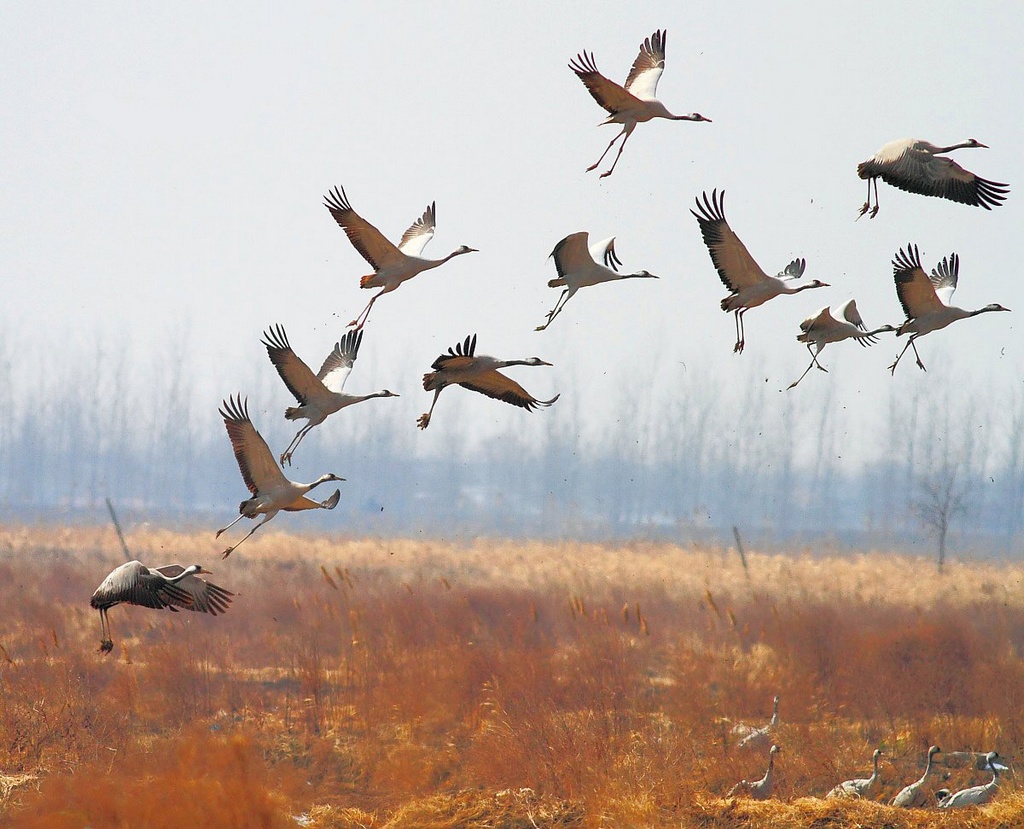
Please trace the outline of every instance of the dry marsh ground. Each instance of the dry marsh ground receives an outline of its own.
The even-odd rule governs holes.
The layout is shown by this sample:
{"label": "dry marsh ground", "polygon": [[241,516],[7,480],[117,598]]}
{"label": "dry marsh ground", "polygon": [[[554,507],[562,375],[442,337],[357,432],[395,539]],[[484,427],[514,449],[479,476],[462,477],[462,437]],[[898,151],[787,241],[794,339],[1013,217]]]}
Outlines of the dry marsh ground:
{"label": "dry marsh ground", "polygon": [[[926,747],[1000,752],[1015,767],[1024,750],[1024,565],[951,564],[941,576],[930,562],[875,553],[841,556],[818,550],[781,555],[748,554],[749,574],[731,553],[643,543],[612,546],[491,541],[451,544],[432,541],[346,540],[268,533],[220,562],[208,534],[140,530],[128,538],[134,554],[148,564],[200,562],[216,573],[210,579],[239,594],[222,618],[121,606],[111,611],[114,653],[98,654],[99,622],[87,602],[93,589],[123,557],[113,533],[102,527],[66,529],[0,526],[0,824],[20,827],[249,827],[603,827],[1014,827],[1024,825],[1024,799],[1008,772],[994,804],[952,812],[897,810],[881,804],[921,774]],[[738,779],[763,775],[768,747],[741,751],[731,730],[736,722],[766,724],[775,694],[781,696],[776,797],[761,804],[723,796]],[[821,800],[839,780],[868,775],[875,747],[884,750],[878,803]],[[934,785],[955,788],[987,782],[987,774],[942,766]]]}

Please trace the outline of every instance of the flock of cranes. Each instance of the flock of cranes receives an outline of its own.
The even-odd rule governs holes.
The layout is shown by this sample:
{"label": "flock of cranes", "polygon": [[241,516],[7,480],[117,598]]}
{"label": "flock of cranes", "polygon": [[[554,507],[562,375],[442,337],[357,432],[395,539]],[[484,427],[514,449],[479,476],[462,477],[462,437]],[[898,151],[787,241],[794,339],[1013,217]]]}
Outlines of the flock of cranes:
{"label": "flock of cranes", "polygon": [[[329,472],[308,483],[294,482],[282,473],[309,432],[338,411],[370,399],[399,396],[387,389],[361,396],[343,391],[362,344],[363,331],[375,302],[417,275],[477,249],[462,245],[440,259],[423,258],[423,251],[436,232],[436,204],[432,202],[395,244],[353,209],[344,188],[337,186],[324,197],[324,206],[374,272],[361,277],[360,288],[377,289],[316,373],[293,351],[283,325],[269,326],[260,342],[297,405],[284,410],[287,421],[306,420],[285,449],[276,456],[252,423],[246,399],[239,394],[225,399],[219,410],[249,497],[239,503],[239,516],[215,533],[217,538],[243,518],[260,519],[244,536],[222,552],[223,559],[279,513],[337,507],[340,489],[321,502],[309,496],[321,484],[346,480]],[[1009,310],[995,303],[970,311],[949,305],[959,277],[959,257],[954,251],[926,274],[915,244],[898,251],[892,261],[896,293],[907,318],[900,324],[867,329],[853,298],[833,309],[827,305],[802,321],[797,339],[807,346],[812,363],[789,388],[796,387],[813,367],[826,371],[817,359],[825,345],[852,338],[865,347],[887,332],[910,337],[890,369],[892,373],[909,347],[924,370],[915,341],[956,321],[991,311]],[[856,170],[867,182],[868,196],[857,217],[878,215],[877,179],[909,192],[990,209],[1001,205],[1009,193],[1008,185],[981,178],[943,155],[954,150],[986,146],[973,139],[944,147],[909,138],[887,144]],[[744,314],[776,297],[830,286],[819,279],[802,281],[807,261],[797,257],[773,277],[762,269],[725,218],[725,192],[715,189],[697,196],[693,214],[715,269],[729,293],[721,302],[721,310],[734,315],[737,354],[745,350]],[[637,124],[657,119],[711,123],[700,113],[673,115],[655,95],[665,64],[666,31],[659,30],[643,41],[623,86],[599,73],[592,53],[581,52],[568,65],[608,115],[603,123],[622,126],[589,171],[597,168],[620,139],[618,151],[602,178],[612,175]],[[149,567],[132,560],[109,573],[90,600],[101,616],[101,652],[113,649],[107,612],[119,602],[172,611],[183,609],[216,615],[227,610],[234,594],[200,577],[210,573],[200,565]],[[513,366],[552,366],[541,358],[501,359],[476,352],[477,336],[473,333],[436,358],[422,380],[423,389],[434,394],[429,409],[416,420],[420,430],[428,427],[442,389],[454,384],[529,411],[554,404],[560,395],[544,400],[533,395],[501,370]],[[563,291],[537,332],[547,329],[581,288],[619,280],[659,278],[646,270],[622,274],[613,237],[591,245],[587,231],[566,235],[550,253],[558,275],[547,284]],[[986,756],[985,768],[994,773],[991,784],[945,795],[938,805],[944,809],[984,801],[994,793],[1001,768],[995,754]],[[760,781],[740,781],[730,793],[762,798],[771,796],[777,744],[770,744],[768,769]],[[878,781],[879,750],[874,752],[872,777],[839,783],[829,796],[867,796]],[[931,749],[923,778],[900,792],[893,805],[920,806],[937,747]],[[778,697],[770,724],[741,735],[745,748],[769,743],[778,719]]]}

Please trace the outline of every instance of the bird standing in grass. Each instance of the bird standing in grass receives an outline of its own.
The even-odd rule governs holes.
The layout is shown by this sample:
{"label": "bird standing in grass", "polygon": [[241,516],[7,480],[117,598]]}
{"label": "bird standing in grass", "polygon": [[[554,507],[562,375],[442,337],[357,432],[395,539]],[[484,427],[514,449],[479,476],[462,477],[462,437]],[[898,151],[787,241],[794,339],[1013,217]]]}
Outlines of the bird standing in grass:
{"label": "bird standing in grass", "polygon": [[916,348],[916,339],[929,333],[943,328],[956,321],[988,312],[1011,310],[998,304],[990,304],[980,309],[969,311],[949,304],[958,283],[959,257],[955,252],[942,260],[929,277],[923,270],[917,246],[908,244],[905,251],[900,249],[892,261],[897,294],[907,318],[896,330],[897,337],[910,333],[908,341],[889,369],[894,374],[897,365],[908,348],[913,348],[918,368],[925,369]]}
{"label": "bird standing in grass", "polygon": [[[871,158],[857,165],[858,176],[868,182],[867,200],[858,213],[858,219],[870,210],[870,217],[874,218],[879,210],[877,184],[879,177],[891,185],[908,192],[942,198],[967,205],[983,207],[987,210],[1000,205],[1006,198],[1009,191],[1008,185],[981,178],[941,154],[964,148],[988,148],[973,138],[949,146],[938,146],[919,139],[901,139],[886,144]],[[872,182],[874,183],[875,203],[871,208]]]}
{"label": "bird standing in grass", "polygon": [[247,409],[247,402],[236,396],[225,401],[220,413],[223,418],[243,480],[253,497],[242,501],[239,506],[239,517],[216,532],[216,538],[243,518],[254,519],[261,514],[265,517],[241,539],[222,553],[224,559],[238,546],[281,511],[299,511],[313,509],[334,509],[340,498],[340,489],[324,501],[318,502],[306,497],[307,493],[324,482],[346,480],[332,473],[328,473],[309,484],[293,482],[284,476],[264,439],[252,424]]}
{"label": "bird standing in grass", "polygon": [[768,767],[763,777],[756,781],[750,782],[743,780],[734,785],[727,795],[727,799],[740,795],[746,795],[756,800],[765,800],[771,797],[774,791],[774,759],[776,754],[780,752],[780,748],[773,743],[769,751],[769,762]]}
{"label": "bird standing in grass", "polygon": [[695,112],[683,115],[673,115],[656,96],[657,86],[665,66],[666,31],[658,30],[641,44],[639,53],[632,66],[623,87],[599,73],[592,53],[582,52],[569,65],[588,89],[598,104],[610,113],[602,124],[620,124],[623,128],[612,140],[597,162],[587,168],[588,173],[597,167],[621,136],[622,141],[611,168],[600,175],[601,179],[612,174],[626,143],[637,124],[657,118],[676,120],[711,122],[711,120]]}
{"label": "bird standing in grass", "polygon": [[723,284],[731,291],[721,302],[721,310],[735,314],[737,340],[733,351],[741,354],[745,345],[743,318],[745,312],[783,294],[794,294],[809,289],[829,286],[818,280],[797,285],[793,282],[804,274],[805,259],[795,259],[775,277],[768,276],[750,255],[744,244],[729,226],[724,215],[725,191],[719,195],[715,189],[710,199],[703,193],[703,204],[700,198],[696,199],[697,211],[691,211],[698,223],[713,263]]}
{"label": "bird standing in grass", "polygon": [[435,392],[429,411],[418,418],[417,425],[422,429],[428,428],[433,409],[442,390],[449,385],[459,385],[471,390],[531,411],[535,408],[551,406],[558,398],[559,394],[548,400],[540,400],[531,395],[516,382],[497,370],[515,365],[538,366],[549,366],[553,365],[536,357],[513,360],[500,360],[488,355],[479,355],[475,353],[477,338],[475,334],[437,358],[432,365],[433,371],[424,375],[423,382],[424,390]]}
{"label": "bird standing in grass", "polygon": [[933,744],[928,750],[925,770],[921,778],[905,787],[893,798],[891,805],[896,807],[911,808],[919,808],[928,805],[928,799],[925,789],[926,783],[933,770],[933,759],[935,755],[940,753],[941,749]]}
{"label": "bird standing in grass", "polygon": [[358,328],[362,328],[376,299],[395,290],[404,282],[424,271],[438,267],[453,258],[477,250],[463,245],[441,259],[426,259],[420,255],[435,233],[435,203],[430,204],[420,218],[406,230],[397,246],[384,237],[382,233],[353,210],[343,188],[336,188],[325,197],[325,205],[337,223],[345,232],[353,246],[374,269],[374,273],[361,277],[360,288],[382,288],[371,299],[362,312],[349,325]]}
{"label": "bird standing in grass", "polygon": [[[560,312],[569,299],[581,288],[612,281],[637,278],[659,278],[645,270],[627,274],[618,273],[618,268],[621,264],[617,257],[614,244],[615,236],[589,246],[587,231],[582,231],[568,235],[556,245],[551,255],[554,260],[559,277],[549,281],[547,286],[564,288],[554,308],[547,315],[547,321],[534,330],[540,331],[545,330]],[[603,264],[595,260],[603,260]]]}
{"label": "bird standing in grass", "polygon": [[738,748],[756,748],[770,744],[770,736],[779,723],[779,707],[780,697],[776,695],[773,701],[773,712],[769,722],[764,727],[757,727],[747,724],[740,723],[733,727],[732,732],[734,736],[741,737]]}
{"label": "bird standing in grass", "polygon": [[304,361],[295,354],[281,325],[277,325],[265,331],[263,341],[270,359],[287,387],[300,405],[286,409],[285,418],[289,420],[307,419],[307,424],[299,430],[280,458],[281,465],[290,464],[292,455],[308,432],[332,414],[348,406],[374,398],[400,396],[386,389],[368,395],[352,395],[344,393],[343,389],[357,357],[363,334],[362,330],[350,330],[335,346],[315,375]]}
{"label": "bird standing in grass", "polygon": [[882,753],[880,749],[875,749],[873,753],[873,770],[870,777],[847,780],[837,785],[827,793],[826,798],[864,798],[872,794],[879,781],[878,764]]}
{"label": "bird standing in grass", "polygon": [[827,344],[853,338],[862,346],[873,345],[877,340],[877,335],[884,332],[893,332],[897,329],[891,325],[884,325],[871,331],[867,331],[853,298],[836,308],[835,316],[827,306],[805,319],[800,325],[801,333],[797,335],[797,340],[806,344],[807,348],[811,355],[811,362],[800,377],[787,388],[791,389],[797,385],[815,365],[823,372],[828,372],[818,361],[817,357]]}
{"label": "bird standing in grass", "polygon": [[959,808],[974,805],[982,805],[990,801],[998,790],[1000,772],[1008,768],[999,761],[999,753],[990,751],[986,756],[986,768],[992,772],[993,778],[989,783],[964,789],[948,795],[940,800],[937,804],[937,808],[944,809]]}
{"label": "bird standing in grass", "polygon": [[101,623],[101,652],[109,653],[113,647],[107,615],[109,609],[118,604],[125,603],[157,609],[166,608],[175,613],[179,608],[216,615],[225,612],[234,594],[199,577],[210,572],[196,563],[185,567],[175,564],[151,568],[134,559],[119,566],[106,577],[91,597],[90,606],[99,611]]}

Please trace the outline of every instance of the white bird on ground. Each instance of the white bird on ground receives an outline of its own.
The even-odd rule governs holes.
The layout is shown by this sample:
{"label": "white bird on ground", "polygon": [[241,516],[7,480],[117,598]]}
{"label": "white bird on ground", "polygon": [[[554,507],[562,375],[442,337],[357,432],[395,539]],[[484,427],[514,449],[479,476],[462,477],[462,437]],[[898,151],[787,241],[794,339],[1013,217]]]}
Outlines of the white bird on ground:
{"label": "white bird on ground", "polygon": [[910,338],[889,369],[894,374],[897,365],[908,347],[913,348],[918,368],[925,369],[916,348],[916,339],[929,333],[943,328],[956,321],[992,311],[1007,311],[1011,310],[998,304],[990,304],[976,310],[969,311],[949,304],[958,284],[959,258],[955,252],[942,260],[929,276],[923,271],[917,246],[908,244],[905,251],[899,250],[892,261],[896,291],[907,318],[896,330],[897,337],[910,333]]}
{"label": "white bird on ground", "polygon": [[861,798],[869,796],[879,782],[878,763],[882,753],[880,749],[875,749],[873,753],[873,771],[870,777],[847,780],[842,782],[829,791],[825,798]]}
{"label": "white bird on ground", "polygon": [[308,432],[332,414],[348,406],[374,398],[400,396],[386,389],[367,395],[352,395],[344,393],[343,389],[357,357],[363,334],[362,330],[350,330],[335,346],[315,376],[304,361],[295,354],[281,325],[276,325],[264,332],[263,342],[271,360],[288,389],[295,397],[300,406],[285,409],[285,418],[289,420],[307,419],[307,424],[299,430],[280,458],[281,465],[290,464],[292,455]]}
{"label": "white bird on ground", "polygon": [[673,115],[656,96],[657,86],[665,66],[665,47],[667,31],[659,30],[641,44],[639,53],[631,68],[624,87],[602,75],[598,70],[592,53],[582,52],[569,65],[588,89],[596,102],[611,114],[601,124],[622,124],[622,129],[612,140],[597,162],[587,168],[588,172],[596,168],[619,138],[623,139],[611,168],[601,174],[601,178],[611,175],[621,155],[626,142],[638,123],[657,118],[677,120],[710,122],[712,120],[695,112],[683,115]]}
{"label": "white bird on ground", "polygon": [[884,332],[895,332],[896,328],[888,324],[869,331],[865,326],[857,308],[855,300],[851,299],[836,308],[835,316],[827,305],[800,323],[801,333],[797,335],[797,340],[806,344],[807,348],[811,355],[811,362],[801,376],[787,388],[793,388],[805,377],[812,367],[817,366],[821,371],[828,372],[818,361],[817,357],[827,344],[853,338],[862,346],[873,345],[877,340],[877,335]]}
{"label": "white bird on ground", "polygon": [[254,519],[261,514],[265,516],[245,536],[221,554],[224,559],[238,546],[281,511],[297,511],[313,509],[334,509],[340,498],[340,489],[324,501],[318,502],[306,497],[307,493],[324,482],[346,480],[332,473],[325,474],[312,483],[296,483],[284,476],[264,439],[252,424],[247,409],[247,402],[236,396],[225,401],[219,412],[223,418],[243,480],[253,497],[241,502],[239,508],[240,516],[216,532],[216,538],[244,517]]}
{"label": "white bird on ground", "polygon": [[151,568],[134,559],[119,566],[106,577],[91,597],[90,605],[99,611],[101,623],[101,652],[108,653],[113,647],[107,615],[109,609],[118,604],[125,603],[157,609],[166,608],[175,613],[179,608],[216,615],[225,612],[234,594],[197,576],[211,573],[196,563],[185,567],[175,564]]}
{"label": "white bird on ground", "polygon": [[742,353],[745,344],[743,317],[746,311],[783,294],[794,294],[811,288],[828,287],[827,283],[816,280],[793,286],[792,282],[802,276],[806,266],[805,259],[795,259],[775,277],[768,276],[754,260],[743,243],[730,227],[724,216],[725,191],[719,195],[715,189],[710,200],[703,192],[703,205],[700,198],[696,199],[697,211],[690,210],[697,220],[705,243],[722,282],[732,292],[720,302],[722,310],[735,313],[737,340],[733,352]]}
{"label": "white bird on ground", "polygon": [[353,246],[374,269],[374,273],[361,277],[360,288],[382,288],[371,299],[363,311],[349,325],[361,329],[376,299],[382,295],[395,290],[404,282],[424,271],[438,267],[454,257],[477,250],[463,245],[441,259],[426,259],[420,255],[435,233],[435,203],[431,203],[420,218],[406,230],[397,246],[384,237],[379,230],[356,213],[350,205],[343,188],[337,187],[325,197],[325,204],[338,224],[345,232]]}
{"label": "white bird on ground", "polygon": [[769,751],[769,764],[764,776],[759,780],[751,782],[742,780],[733,786],[725,797],[729,798],[744,794],[756,800],[764,800],[770,798],[774,790],[774,781],[773,776],[775,755],[780,752],[780,748],[773,744]]}
{"label": "white bird on ground", "polygon": [[[942,147],[917,139],[908,138],[890,142],[878,150],[873,157],[859,164],[857,170],[858,176],[868,182],[867,200],[858,212],[858,219],[870,210],[871,219],[878,213],[877,179],[880,177],[889,184],[908,192],[943,198],[963,204],[983,207],[987,210],[1000,205],[1009,192],[1008,185],[983,179],[968,171],[952,160],[940,154],[963,148],[988,148],[974,139]],[[874,183],[875,205],[871,208],[872,183]]]}
{"label": "white bird on ground", "polygon": [[618,268],[621,264],[615,250],[615,236],[588,246],[588,232],[582,231],[571,234],[560,241],[550,255],[554,260],[558,277],[547,282],[549,287],[565,287],[551,312],[547,313],[547,322],[534,330],[540,331],[546,329],[568,301],[579,289],[607,282],[635,278],[659,278],[645,270],[627,274],[619,273]]}
{"label": "white bird on ground", "polygon": [[935,755],[940,753],[941,749],[933,744],[928,750],[925,770],[921,778],[902,789],[891,801],[891,806],[907,808],[917,808],[926,806],[929,801],[924,788],[933,768],[933,759]]}
{"label": "white bird on ground", "polygon": [[740,723],[733,727],[732,732],[734,736],[742,738],[738,744],[738,748],[755,748],[770,744],[770,735],[779,724],[779,696],[775,695],[773,702],[773,712],[769,722],[764,727],[756,727],[748,724]]}
{"label": "white bird on ground", "polygon": [[537,366],[553,365],[536,357],[513,360],[500,360],[488,355],[475,355],[477,338],[475,334],[437,358],[431,366],[435,371],[423,375],[424,390],[435,392],[429,411],[418,418],[417,424],[422,430],[428,427],[433,409],[442,390],[449,385],[460,385],[468,389],[531,411],[535,408],[550,406],[559,398],[557,394],[549,400],[540,400],[529,394],[515,381],[501,373],[498,369],[516,365]]}
{"label": "white bird on ground", "polygon": [[999,773],[1008,768],[998,761],[999,757],[998,752],[989,752],[986,756],[986,768],[992,772],[994,778],[987,784],[967,788],[948,795],[938,802],[937,807],[941,809],[959,808],[974,805],[982,805],[988,802],[994,797],[999,785]]}

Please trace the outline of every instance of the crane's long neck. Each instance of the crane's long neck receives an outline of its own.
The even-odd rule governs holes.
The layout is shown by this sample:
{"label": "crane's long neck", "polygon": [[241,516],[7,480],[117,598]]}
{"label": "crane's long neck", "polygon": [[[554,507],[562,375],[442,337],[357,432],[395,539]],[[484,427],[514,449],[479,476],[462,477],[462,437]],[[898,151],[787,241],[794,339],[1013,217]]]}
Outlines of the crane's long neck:
{"label": "crane's long neck", "polygon": [[935,154],[947,153],[962,148],[969,148],[978,146],[970,140],[943,147],[934,147],[932,151]]}
{"label": "crane's long neck", "polygon": [[424,264],[422,270],[428,270],[438,267],[453,258],[459,255],[470,252],[470,251],[459,248],[453,251],[443,258],[434,260],[428,259],[423,259],[419,260]]}
{"label": "crane's long neck", "polygon": [[814,288],[820,286],[812,282],[811,282],[792,287],[787,285],[783,287],[783,292],[789,294],[795,294],[807,289]]}
{"label": "crane's long neck", "polygon": [[669,113],[666,117],[670,120],[700,121],[706,120],[697,113],[693,113],[677,115]]}
{"label": "crane's long neck", "polygon": [[878,778],[878,769],[879,755],[877,751],[873,754],[873,771],[871,776],[869,779],[869,784],[873,784]]}
{"label": "crane's long neck", "polygon": [[176,576],[170,577],[156,571],[167,583],[176,584],[188,576],[196,572],[200,569],[197,565],[190,565]]}

